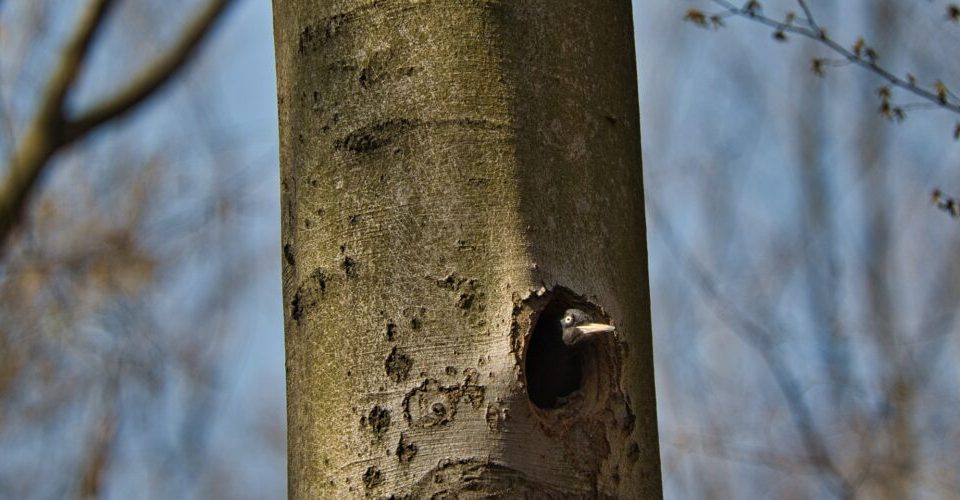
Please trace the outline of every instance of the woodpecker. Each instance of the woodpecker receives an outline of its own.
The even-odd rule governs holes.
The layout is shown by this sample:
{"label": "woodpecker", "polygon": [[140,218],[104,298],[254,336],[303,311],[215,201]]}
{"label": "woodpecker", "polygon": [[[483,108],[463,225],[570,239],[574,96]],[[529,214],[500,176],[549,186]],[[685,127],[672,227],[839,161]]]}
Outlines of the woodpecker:
{"label": "woodpecker", "polygon": [[607,333],[613,332],[615,328],[611,325],[595,322],[584,312],[578,309],[567,309],[558,321],[554,320],[537,328],[538,334],[531,341],[527,354],[527,377],[531,400],[540,408],[557,408],[565,405],[582,396],[580,389],[582,381],[582,358],[584,347]]}
{"label": "woodpecker", "polygon": [[568,346],[573,347],[590,340],[596,339],[604,333],[609,333],[615,330],[614,326],[606,324],[592,322],[587,314],[578,309],[567,309],[561,320],[562,336],[563,342]]}

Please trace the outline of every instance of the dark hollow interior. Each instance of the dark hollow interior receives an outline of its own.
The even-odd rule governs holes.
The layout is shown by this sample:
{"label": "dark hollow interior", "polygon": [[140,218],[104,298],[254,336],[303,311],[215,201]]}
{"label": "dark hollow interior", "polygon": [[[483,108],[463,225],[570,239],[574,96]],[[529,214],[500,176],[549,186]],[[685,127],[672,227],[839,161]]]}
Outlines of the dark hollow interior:
{"label": "dark hollow interior", "polygon": [[582,382],[582,349],[568,347],[562,340],[561,319],[566,309],[576,306],[561,296],[555,296],[538,316],[526,351],[525,370],[528,394],[531,401],[539,408],[550,409],[561,407],[564,402],[561,398],[569,395],[580,389]]}

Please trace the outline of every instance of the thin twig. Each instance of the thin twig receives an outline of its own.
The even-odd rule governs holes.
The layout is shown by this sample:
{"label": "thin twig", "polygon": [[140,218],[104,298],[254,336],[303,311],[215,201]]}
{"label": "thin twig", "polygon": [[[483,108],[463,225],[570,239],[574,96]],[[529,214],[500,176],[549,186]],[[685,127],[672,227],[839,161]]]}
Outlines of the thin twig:
{"label": "thin twig", "polygon": [[869,70],[893,86],[907,91],[930,102],[940,108],[960,115],[960,102],[947,90],[943,93],[922,88],[916,84],[913,78],[900,78],[889,70],[878,65],[876,55],[868,48],[874,56],[862,56],[838,43],[818,24],[805,0],[796,0],[806,16],[801,20],[808,26],[801,26],[794,23],[781,21],[765,16],[757,9],[749,9],[745,7],[738,7],[726,0],[711,0],[724,9],[723,17],[737,16],[752,20],[775,29],[779,33],[789,33],[799,35],[818,42],[844,58],[848,62]]}
{"label": "thin twig", "polygon": [[812,28],[818,31],[820,31],[819,27],[814,18],[810,9],[807,4],[805,0],[797,0],[798,3],[803,11],[807,21]]}
{"label": "thin twig", "polygon": [[102,30],[106,18],[115,0],[90,0],[75,28],[73,35],[61,53],[59,64],[48,85],[47,96],[43,103],[48,115],[58,115],[62,117],[64,104],[68,93],[75,82],[87,58],[95,38]]}

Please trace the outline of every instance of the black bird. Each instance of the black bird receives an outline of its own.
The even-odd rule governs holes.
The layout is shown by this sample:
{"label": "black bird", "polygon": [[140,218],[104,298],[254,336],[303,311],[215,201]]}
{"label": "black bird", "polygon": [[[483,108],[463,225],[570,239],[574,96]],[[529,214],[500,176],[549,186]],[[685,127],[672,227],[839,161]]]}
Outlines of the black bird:
{"label": "black bird", "polygon": [[613,332],[615,328],[611,325],[593,322],[587,314],[578,309],[567,309],[558,322],[548,321],[541,325],[536,326],[527,354],[526,368],[527,373],[528,393],[532,401],[541,408],[556,408],[562,406],[578,395],[582,380],[581,358],[583,347],[604,334]]}
{"label": "black bird", "polygon": [[592,322],[587,314],[578,309],[568,309],[561,320],[562,334],[562,339],[565,344],[571,347],[596,338],[603,333],[613,332],[616,327],[606,324]]}

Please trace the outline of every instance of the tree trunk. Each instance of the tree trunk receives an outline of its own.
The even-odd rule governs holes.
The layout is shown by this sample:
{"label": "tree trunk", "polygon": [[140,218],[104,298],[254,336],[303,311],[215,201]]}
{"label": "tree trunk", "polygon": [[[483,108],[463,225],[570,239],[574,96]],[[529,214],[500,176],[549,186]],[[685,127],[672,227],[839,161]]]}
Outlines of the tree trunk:
{"label": "tree trunk", "polygon": [[[352,0],[329,2],[274,0],[278,76],[288,401],[289,493],[292,498],[347,497],[660,497],[661,493],[653,371],[638,112],[630,1]],[[540,346],[556,345],[561,315],[571,306],[616,326],[616,332],[564,356]],[[575,378],[558,383],[557,369]]]}

